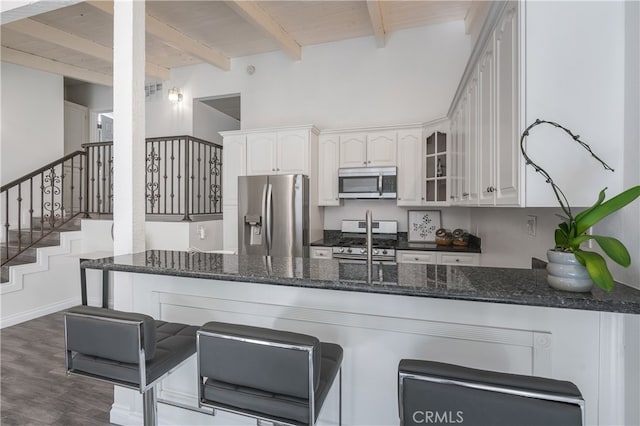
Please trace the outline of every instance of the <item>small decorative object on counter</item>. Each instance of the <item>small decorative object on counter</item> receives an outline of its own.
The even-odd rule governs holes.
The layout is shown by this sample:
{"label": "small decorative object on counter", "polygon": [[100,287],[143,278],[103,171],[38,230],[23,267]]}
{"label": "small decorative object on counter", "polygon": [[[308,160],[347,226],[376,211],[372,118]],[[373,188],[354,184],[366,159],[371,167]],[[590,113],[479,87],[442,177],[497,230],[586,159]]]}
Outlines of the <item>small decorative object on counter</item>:
{"label": "small decorative object on counter", "polygon": [[440,228],[435,232],[436,238],[435,240],[437,245],[447,246],[451,245],[453,241],[453,237],[451,232],[449,232],[444,228]]}
{"label": "small decorative object on counter", "polygon": [[469,244],[469,234],[462,229],[455,229],[452,233],[453,241],[453,245],[459,247],[467,247]]}

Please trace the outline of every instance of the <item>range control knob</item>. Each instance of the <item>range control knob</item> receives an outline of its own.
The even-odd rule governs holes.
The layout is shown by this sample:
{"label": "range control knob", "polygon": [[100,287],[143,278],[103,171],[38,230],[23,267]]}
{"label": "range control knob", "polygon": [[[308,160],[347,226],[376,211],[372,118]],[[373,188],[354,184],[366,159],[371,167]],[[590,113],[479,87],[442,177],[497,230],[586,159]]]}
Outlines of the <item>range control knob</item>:
{"label": "range control knob", "polygon": [[385,248],[382,252],[383,255],[386,255],[388,253],[386,249]]}
{"label": "range control knob", "polygon": [[366,249],[362,248],[360,250],[361,255],[362,253],[363,255],[366,251]]}
{"label": "range control knob", "polygon": [[352,253],[352,249],[350,248],[348,248],[347,251],[347,253]]}
{"label": "range control knob", "polygon": [[343,253],[344,252],[344,248],[339,248],[338,251],[339,253]]}
{"label": "range control knob", "polygon": [[378,253],[378,249],[373,249],[373,254],[377,255]]}

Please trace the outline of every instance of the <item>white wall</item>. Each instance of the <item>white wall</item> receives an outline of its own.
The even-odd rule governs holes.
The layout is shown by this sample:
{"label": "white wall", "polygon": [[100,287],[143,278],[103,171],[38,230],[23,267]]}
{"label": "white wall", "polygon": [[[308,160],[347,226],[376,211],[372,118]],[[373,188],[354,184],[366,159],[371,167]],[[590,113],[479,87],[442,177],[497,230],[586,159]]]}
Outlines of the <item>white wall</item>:
{"label": "white wall", "polygon": [[[294,61],[282,51],[234,59],[230,71],[222,71],[210,65],[201,65],[171,69],[171,80],[164,87],[179,87],[185,100],[176,106],[167,102],[153,103],[147,106],[147,136],[183,133],[192,129],[192,99],[240,93],[242,98],[242,129],[304,124],[316,124],[320,129],[406,123],[428,121],[445,115],[465,66],[470,51],[469,38],[464,32],[464,23],[460,21],[395,32],[391,35],[385,48],[377,49],[372,36],[302,48],[302,61]],[[257,71],[251,76],[246,73],[247,65],[253,65]]]}
{"label": "white wall", "polygon": [[[523,3],[526,14],[526,54],[523,60],[526,65],[526,106],[523,126],[531,125],[537,118],[557,122],[571,130],[594,148],[595,153],[614,169],[615,173],[606,170],[563,131],[547,126],[535,127],[527,141],[527,151],[531,158],[547,171],[566,195],[572,206],[588,207],[595,202],[599,191],[608,186],[610,196],[622,190],[624,156],[621,142],[624,138],[625,106],[625,1],[530,1]],[[526,204],[532,207],[557,205],[555,198],[544,178],[527,166],[526,181]],[[584,188],[594,188],[592,192],[585,192]]]}
{"label": "white wall", "polygon": [[223,138],[219,135],[219,131],[240,130],[240,121],[233,118],[209,106],[198,100],[193,100],[193,129],[191,135],[195,137],[199,138],[222,145]]}
{"label": "white wall", "polygon": [[104,112],[113,110],[113,89],[112,87],[95,84],[87,83],[68,86],[65,91],[65,99],[72,102],[88,107],[92,111]]}
{"label": "white wall", "polygon": [[1,124],[0,141],[0,180],[5,184],[63,156],[64,148],[64,125],[63,80],[61,76],[3,62],[1,62],[1,107],[0,120]]}

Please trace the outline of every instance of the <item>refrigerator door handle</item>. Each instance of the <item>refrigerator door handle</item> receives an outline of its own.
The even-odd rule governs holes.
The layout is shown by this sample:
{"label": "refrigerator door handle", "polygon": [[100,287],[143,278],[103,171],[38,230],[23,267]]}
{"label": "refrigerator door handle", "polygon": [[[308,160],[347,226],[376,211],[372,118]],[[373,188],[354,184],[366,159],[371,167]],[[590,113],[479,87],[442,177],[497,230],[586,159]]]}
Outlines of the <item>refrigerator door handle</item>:
{"label": "refrigerator door handle", "polygon": [[262,203],[261,201],[262,210],[261,223],[263,235],[266,235],[267,227],[266,205],[267,204],[266,200],[267,194],[268,183],[264,184],[262,194]]}
{"label": "refrigerator door handle", "polygon": [[272,185],[267,183],[266,188],[266,206],[265,204],[266,212],[265,220],[266,224],[266,237],[267,249],[270,250],[272,243],[271,239],[272,235]]}

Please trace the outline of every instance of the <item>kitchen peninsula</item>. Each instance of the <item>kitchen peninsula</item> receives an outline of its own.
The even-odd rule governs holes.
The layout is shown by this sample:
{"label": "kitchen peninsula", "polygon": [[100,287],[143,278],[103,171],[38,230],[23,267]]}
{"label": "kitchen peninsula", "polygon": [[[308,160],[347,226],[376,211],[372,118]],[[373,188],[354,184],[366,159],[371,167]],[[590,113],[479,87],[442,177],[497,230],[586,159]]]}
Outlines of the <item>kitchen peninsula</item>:
{"label": "kitchen peninsula", "polygon": [[[82,261],[81,268],[108,271],[127,276],[113,287],[114,308],[148,313],[158,319],[199,324],[212,320],[250,324],[314,334],[323,340],[339,343],[345,350],[343,393],[343,422],[348,425],[397,425],[396,374],[400,358],[432,359],[481,368],[524,374],[544,376],[574,381],[586,399],[587,424],[625,423],[625,405],[638,400],[638,382],[625,379],[640,353],[630,334],[640,331],[640,291],[620,284],[611,294],[598,290],[584,294],[563,293],[547,287],[545,270],[533,270],[410,264],[385,264],[373,267],[371,282],[367,282],[366,264],[351,264],[332,259],[284,258],[162,251],[148,251],[144,253]],[[159,398],[192,407],[196,405],[195,360],[191,361],[166,380],[159,391]],[[199,413],[162,404],[159,415],[165,424],[235,424],[238,420],[222,413],[205,421]],[[138,395],[118,388],[112,410],[112,422],[124,424],[141,413],[139,403],[133,403]],[[334,388],[321,418],[334,419],[337,407],[337,393]]]}

